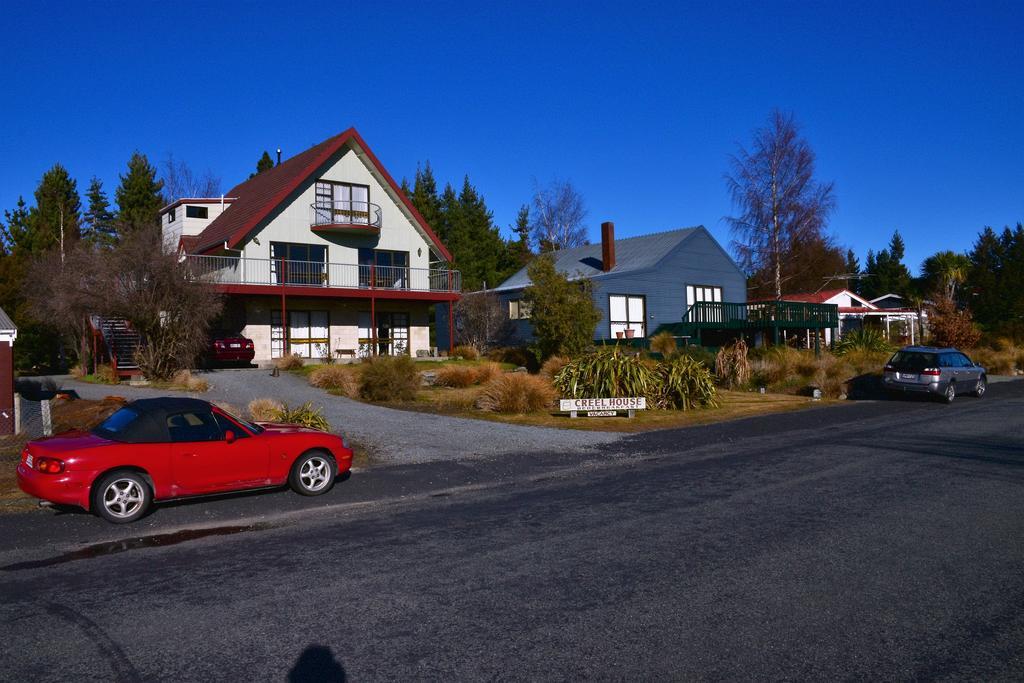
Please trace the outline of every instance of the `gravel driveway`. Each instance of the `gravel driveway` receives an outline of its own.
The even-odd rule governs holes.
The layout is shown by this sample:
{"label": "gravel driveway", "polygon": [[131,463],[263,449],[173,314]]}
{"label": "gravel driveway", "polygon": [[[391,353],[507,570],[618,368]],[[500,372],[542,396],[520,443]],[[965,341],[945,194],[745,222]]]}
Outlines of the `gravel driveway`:
{"label": "gravel driveway", "polygon": [[[566,452],[587,450],[620,440],[621,434],[514,425],[399,410],[367,404],[330,394],[309,386],[303,378],[287,373],[274,378],[267,369],[214,370],[202,375],[211,384],[208,392],[194,395],[207,400],[224,402],[243,410],[253,398],[270,397],[293,406],[309,401],[323,406],[324,414],[332,426],[355,438],[372,450],[375,461],[390,464],[450,460],[471,457],[542,451]],[[126,385],[108,386],[85,383],[64,377],[54,379],[66,389],[74,389],[82,398],[95,399],[110,395],[120,395],[130,399],[179,393]]]}

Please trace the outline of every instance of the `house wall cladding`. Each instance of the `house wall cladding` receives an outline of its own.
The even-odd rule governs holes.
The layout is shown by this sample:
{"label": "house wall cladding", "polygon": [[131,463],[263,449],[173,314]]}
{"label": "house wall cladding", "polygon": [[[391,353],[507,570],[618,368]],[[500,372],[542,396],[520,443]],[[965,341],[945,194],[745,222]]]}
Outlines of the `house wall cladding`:
{"label": "house wall cladding", "polygon": [[658,325],[681,321],[687,308],[686,285],[706,285],[722,287],[722,300],[729,302],[746,302],[746,278],[708,233],[698,231],[667,255],[655,268],[601,276],[593,280],[595,304],[602,313],[602,319],[595,332],[595,338],[606,338],[610,337],[609,294],[645,295],[646,331],[648,337]]}

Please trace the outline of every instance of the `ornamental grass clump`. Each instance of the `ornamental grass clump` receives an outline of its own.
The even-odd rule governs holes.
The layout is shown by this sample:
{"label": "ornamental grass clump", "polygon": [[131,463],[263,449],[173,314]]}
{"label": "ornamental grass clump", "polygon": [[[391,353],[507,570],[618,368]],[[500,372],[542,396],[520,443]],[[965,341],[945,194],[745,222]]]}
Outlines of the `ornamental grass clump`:
{"label": "ornamental grass clump", "polygon": [[287,371],[299,369],[304,366],[304,360],[299,354],[291,353],[279,358],[274,361],[274,364],[278,369]]}
{"label": "ornamental grass clump", "polygon": [[658,406],[664,408],[686,410],[699,407],[715,407],[716,403],[716,392],[713,377],[705,365],[686,356],[677,356],[659,364],[656,371],[659,385]]}
{"label": "ornamental grass clump", "polygon": [[247,408],[250,419],[256,422],[272,422],[284,407],[282,403],[274,399],[268,398],[258,398],[253,400],[248,404]]}
{"label": "ornamental grass clump", "polygon": [[357,393],[358,387],[353,372],[347,366],[337,365],[323,365],[313,370],[308,377],[309,384],[315,387],[327,390],[333,393],[353,398]]}
{"label": "ornamental grass clump", "polygon": [[566,356],[556,354],[548,358],[542,365],[540,369],[540,374],[552,380],[571,360]]}
{"label": "ornamental grass clump", "polygon": [[460,345],[454,347],[449,355],[454,358],[460,358],[464,360],[478,360],[480,356],[479,351],[474,347],[469,345]]}
{"label": "ornamental grass clump", "polygon": [[663,357],[667,358],[674,355],[678,350],[677,342],[671,332],[666,330],[653,336],[650,341],[650,350],[656,353],[660,353]]}
{"label": "ornamental grass clump", "polygon": [[477,377],[476,368],[462,365],[447,365],[439,368],[436,372],[434,380],[434,385],[443,387],[460,388],[469,387],[477,382]]}
{"label": "ornamental grass clump", "polygon": [[478,384],[485,384],[503,374],[500,364],[493,362],[485,362],[473,368],[475,382]]}
{"label": "ornamental grass clump", "polygon": [[554,387],[566,398],[644,397],[656,404],[658,395],[658,376],[654,369],[635,352],[625,351],[617,346],[601,348],[582,355],[566,364],[554,377]]}
{"label": "ornamental grass clump", "polygon": [[748,348],[746,343],[741,339],[729,346],[722,347],[718,352],[715,358],[715,372],[720,383],[729,388],[733,388],[745,386],[750,382],[751,374],[751,367],[748,357]]}
{"label": "ornamental grass clump", "polygon": [[409,401],[414,400],[421,383],[420,375],[412,358],[404,356],[380,356],[364,360],[359,367],[359,381],[358,392],[360,397],[373,401]]}
{"label": "ornamental grass clump", "polygon": [[521,373],[505,373],[487,383],[483,388],[476,402],[476,407],[481,410],[501,413],[524,414],[550,409],[558,398],[558,393],[548,380],[543,377]]}

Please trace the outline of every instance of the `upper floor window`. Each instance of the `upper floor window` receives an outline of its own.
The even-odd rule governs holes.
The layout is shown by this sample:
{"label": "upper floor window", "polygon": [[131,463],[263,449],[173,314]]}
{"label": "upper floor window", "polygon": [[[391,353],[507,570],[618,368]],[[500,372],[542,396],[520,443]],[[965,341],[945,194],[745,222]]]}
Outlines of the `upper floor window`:
{"label": "upper floor window", "polygon": [[722,289],[720,286],[698,285],[687,285],[687,301],[688,305],[704,302],[722,302]]}
{"label": "upper floor window", "polygon": [[167,214],[168,220],[167,222],[170,223],[174,222],[176,214],[176,210],[177,209],[173,208],[169,210]]}
{"label": "upper floor window", "polygon": [[315,191],[315,201],[316,219],[318,223],[332,223],[369,224],[371,220],[371,207],[369,203],[369,186],[356,184],[327,181],[317,181]]}
{"label": "upper floor window", "polygon": [[187,218],[191,218],[208,219],[208,207],[202,206],[198,206],[186,205],[186,209],[185,214]]}

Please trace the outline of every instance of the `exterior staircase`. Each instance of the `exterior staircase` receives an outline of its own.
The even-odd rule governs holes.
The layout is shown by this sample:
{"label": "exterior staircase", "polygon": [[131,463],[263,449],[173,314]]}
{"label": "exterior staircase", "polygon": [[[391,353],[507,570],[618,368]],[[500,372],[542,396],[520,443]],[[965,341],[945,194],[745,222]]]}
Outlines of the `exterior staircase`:
{"label": "exterior staircase", "polygon": [[97,343],[96,354],[98,358],[103,358],[110,363],[119,376],[131,376],[141,374],[135,357],[137,351],[143,342],[142,336],[130,326],[128,322],[122,318],[95,316],[90,316],[90,321],[94,335],[94,340],[102,343],[102,350]]}

